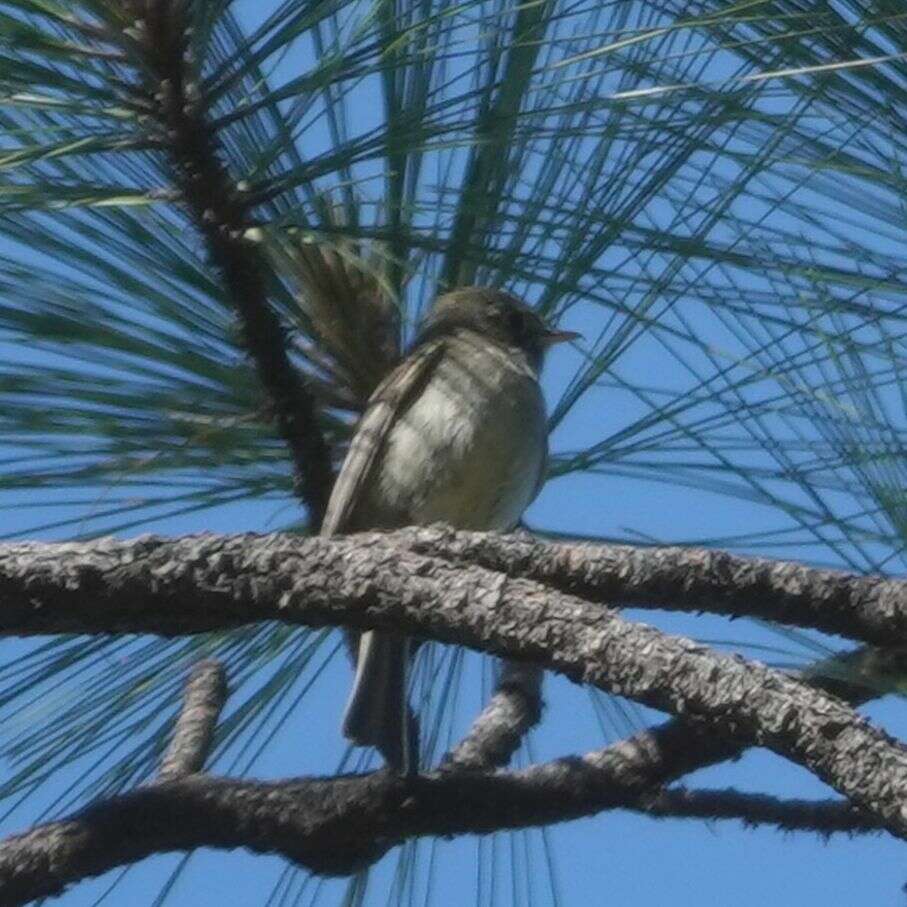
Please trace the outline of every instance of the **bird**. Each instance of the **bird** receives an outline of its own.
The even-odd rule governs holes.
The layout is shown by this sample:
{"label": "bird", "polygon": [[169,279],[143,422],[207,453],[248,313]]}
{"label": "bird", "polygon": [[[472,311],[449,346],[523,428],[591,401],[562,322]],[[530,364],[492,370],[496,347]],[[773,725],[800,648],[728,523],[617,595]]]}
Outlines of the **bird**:
{"label": "bird", "polygon": [[[532,308],[511,294],[496,288],[462,287],[437,296],[408,354],[372,393],[357,427],[331,494],[321,530],[323,536],[442,523],[461,530],[509,530],[514,528],[543,483],[548,455],[546,406],[538,380],[545,352],[551,345],[579,337],[573,332],[552,330]],[[343,735],[356,745],[377,747],[391,771],[408,775],[418,770],[418,724],[408,705],[407,682],[413,642],[402,635],[382,630],[347,634],[355,664],[355,678],[342,723]]]}

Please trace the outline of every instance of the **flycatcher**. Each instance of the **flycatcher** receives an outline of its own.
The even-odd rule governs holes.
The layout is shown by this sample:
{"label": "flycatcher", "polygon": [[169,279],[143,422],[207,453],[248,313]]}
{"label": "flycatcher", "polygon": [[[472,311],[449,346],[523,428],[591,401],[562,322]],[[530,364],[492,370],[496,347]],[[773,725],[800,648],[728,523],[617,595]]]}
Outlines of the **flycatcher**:
{"label": "flycatcher", "polygon": [[[461,530],[512,530],[542,484],[547,460],[547,417],[538,378],[546,348],[579,335],[550,330],[535,312],[515,297],[498,290],[467,286],[437,298],[409,355],[375,391],[359,424],[330,499],[322,531],[323,535],[444,522]],[[357,656],[354,686],[343,720],[343,732],[355,745],[375,745],[393,770],[408,772],[417,768],[417,725],[407,706],[407,679],[411,644],[404,636],[371,630],[350,639]]]}

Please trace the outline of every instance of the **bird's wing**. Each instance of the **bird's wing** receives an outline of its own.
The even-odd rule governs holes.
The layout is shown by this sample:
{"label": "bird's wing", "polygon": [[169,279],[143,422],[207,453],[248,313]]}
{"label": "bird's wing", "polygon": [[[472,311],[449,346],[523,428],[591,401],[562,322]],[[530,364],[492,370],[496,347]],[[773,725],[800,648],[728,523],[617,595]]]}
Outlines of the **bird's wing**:
{"label": "bird's wing", "polygon": [[358,426],[331,495],[320,534],[326,536],[344,532],[347,528],[366,484],[384,446],[386,437],[396,421],[411,405],[431,375],[444,350],[444,341],[440,340],[421,347],[405,359],[377,388],[369,400],[367,408]]}

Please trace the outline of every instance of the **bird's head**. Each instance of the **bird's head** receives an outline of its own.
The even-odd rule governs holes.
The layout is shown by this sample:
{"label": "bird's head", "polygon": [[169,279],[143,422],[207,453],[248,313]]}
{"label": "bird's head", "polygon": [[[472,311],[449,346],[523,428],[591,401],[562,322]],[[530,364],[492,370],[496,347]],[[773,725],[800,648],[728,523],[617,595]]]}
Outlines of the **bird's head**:
{"label": "bird's head", "polygon": [[580,337],[578,333],[551,329],[533,309],[509,293],[497,289],[476,287],[463,287],[438,296],[424,323],[418,339],[419,343],[463,330],[469,330],[505,346],[519,348],[536,371],[540,369],[545,351],[553,345]]}

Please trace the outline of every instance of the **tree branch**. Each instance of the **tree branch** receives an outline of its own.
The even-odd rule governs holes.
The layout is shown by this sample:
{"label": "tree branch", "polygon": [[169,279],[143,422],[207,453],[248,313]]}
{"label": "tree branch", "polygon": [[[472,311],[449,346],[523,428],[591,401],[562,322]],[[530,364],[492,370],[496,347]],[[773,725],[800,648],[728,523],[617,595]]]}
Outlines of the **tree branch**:
{"label": "tree branch", "polygon": [[227,695],[225,673],[221,664],[213,660],[205,660],[194,666],[187,681],[182,708],[177,720],[170,743],[162,760],[158,775],[159,784],[201,771],[209,754],[215,729]]}
{"label": "tree branch", "polygon": [[0,843],[0,905],[15,905],[62,892],[67,884],[155,854],[206,847],[247,848],[260,853],[277,853],[319,874],[350,874],[380,858],[388,849],[411,837],[476,834],[548,824],[593,815],[607,809],[630,808],[661,816],[672,810],[692,815],[709,800],[728,817],[782,824],[785,820],[818,831],[869,830],[871,824],[851,810],[839,816],[838,805],[810,805],[818,826],[806,826],[803,804],[729,795],[725,792],[668,792],[651,797],[649,785],[662,761],[652,738],[622,742],[581,758],[563,759],[511,773],[443,772],[406,779],[388,773],[330,778],[304,778],[268,783],[196,775],[147,787],[92,805],[69,819],[48,823]]}
{"label": "tree branch", "polygon": [[497,687],[488,704],[474,721],[466,737],[442,761],[442,770],[489,770],[507,765],[526,734],[540,720],[542,705],[541,691],[543,672],[537,666],[504,661],[501,666],[501,673]]}
{"label": "tree branch", "polygon": [[705,647],[626,620],[614,612],[526,579],[511,578],[477,567],[467,569],[389,546],[388,537],[376,534],[335,539],[297,539],[281,536],[206,536],[170,541],[148,537],[129,543],[113,541],[55,545],[13,544],[0,548],[0,593],[6,601],[0,619],[0,632],[186,632],[267,619],[318,626],[341,624],[361,629],[388,629],[458,644],[548,667],[573,679],[628,696],[653,707],[699,720],[736,742],[763,745],[809,769],[899,835],[907,832],[907,816],[900,807],[907,799],[907,750],[838,700],[757,663],[712,652]]}
{"label": "tree branch", "polygon": [[172,164],[176,183],[191,217],[204,238],[211,261],[221,275],[231,302],[239,314],[244,342],[274,410],[279,431],[289,447],[293,463],[296,492],[308,508],[312,525],[320,525],[332,485],[331,455],[320,428],[316,402],[286,353],[283,327],[268,301],[267,271],[258,251],[243,238],[248,226],[244,199],[220,158],[217,135],[206,119],[205,99],[199,96],[198,83],[189,64],[187,45],[189,31],[184,12],[186,5],[169,0],[131,1],[135,21],[128,50],[142,54],[141,80],[132,90],[151,110],[162,131],[162,139]]}
{"label": "tree branch", "polygon": [[[305,570],[316,570],[323,556],[343,558],[351,548],[361,549],[361,555],[350,554],[351,561],[373,561],[369,570],[387,558],[400,560],[398,572],[421,569],[438,559],[461,568],[468,584],[490,571],[526,578],[591,602],[713,612],[733,616],[752,616],[835,633],[887,647],[907,642],[907,581],[811,568],[800,563],[734,556],[724,552],[699,549],[549,544],[522,534],[506,535],[457,531],[435,526],[328,539],[243,536],[211,536],[169,540],[145,536],[128,542],[101,541],[68,547],[28,543],[0,545],[0,569],[24,584],[35,569],[53,586],[63,580],[55,575],[54,559],[71,551],[73,558],[60,562],[60,569],[84,570],[86,575],[67,577],[66,582],[95,582],[99,573],[115,571],[122,561],[139,563],[149,556],[162,568],[204,551],[203,558],[219,555],[222,542],[228,549],[209,569],[226,581],[234,579],[230,551],[238,551],[252,564],[258,553],[290,551]],[[230,613],[223,593],[211,614],[205,616],[202,609],[173,609],[173,626],[166,626],[167,614],[148,612],[146,632],[177,634],[199,632],[262,618]],[[63,613],[35,613],[28,617],[4,617],[6,632],[68,632]],[[91,615],[74,615],[73,632],[95,632],[84,623]],[[98,632],[116,632],[109,624],[110,616],[99,613]],[[12,619],[22,619],[21,628],[8,623]]]}
{"label": "tree branch", "polygon": [[735,555],[719,550],[676,547],[639,547],[612,544],[548,543],[526,533],[510,534],[456,532],[440,526],[401,535],[400,541],[416,553],[532,579],[590,601],[682,611],[701,611],[733,617],[748,616],[822,631],[877,645],[907,642],[907,581],[879,576],[864,576],[832,570],[811,568],[801,563]]}
{"label": "tree branch", "polygon": [[690,790],[683,788],[671,788],[642,798],[638,807],[641,812],[656,818],[715,820],[739,820],[747,827],[772,826],[782,831],[801,831],[818,833],[824,837],[837,833],[854,834],[879,833],[882,829],[872,817],[842,800],[817,801],[794,799],[785,800],[766,795],[745,793],[733,789],[717,790]]}
{"label": "tree branch", "polygon": [[[638,800],[635,808],[644,812],[651,810],[657,815],[663,786],[697,770],[740,758],[749,746],[712,731],[700,723],[676,718],[638,733],[624,743],[630,751],[646,756],[633,761],[637,782],[650,791]],[[853,704],[863,703],[901,687],[907,659],[904,649],[881,649],[863,648],[831,657],[815,663],[800,676],[805,682]],[[759,824],[758,808],[754,806],[749,818],[741,813],[725,816]],[[678,816],[683,817],[683,809],[677,803]],[[831,831],[835,829],[812,828],[808,830]]]}

